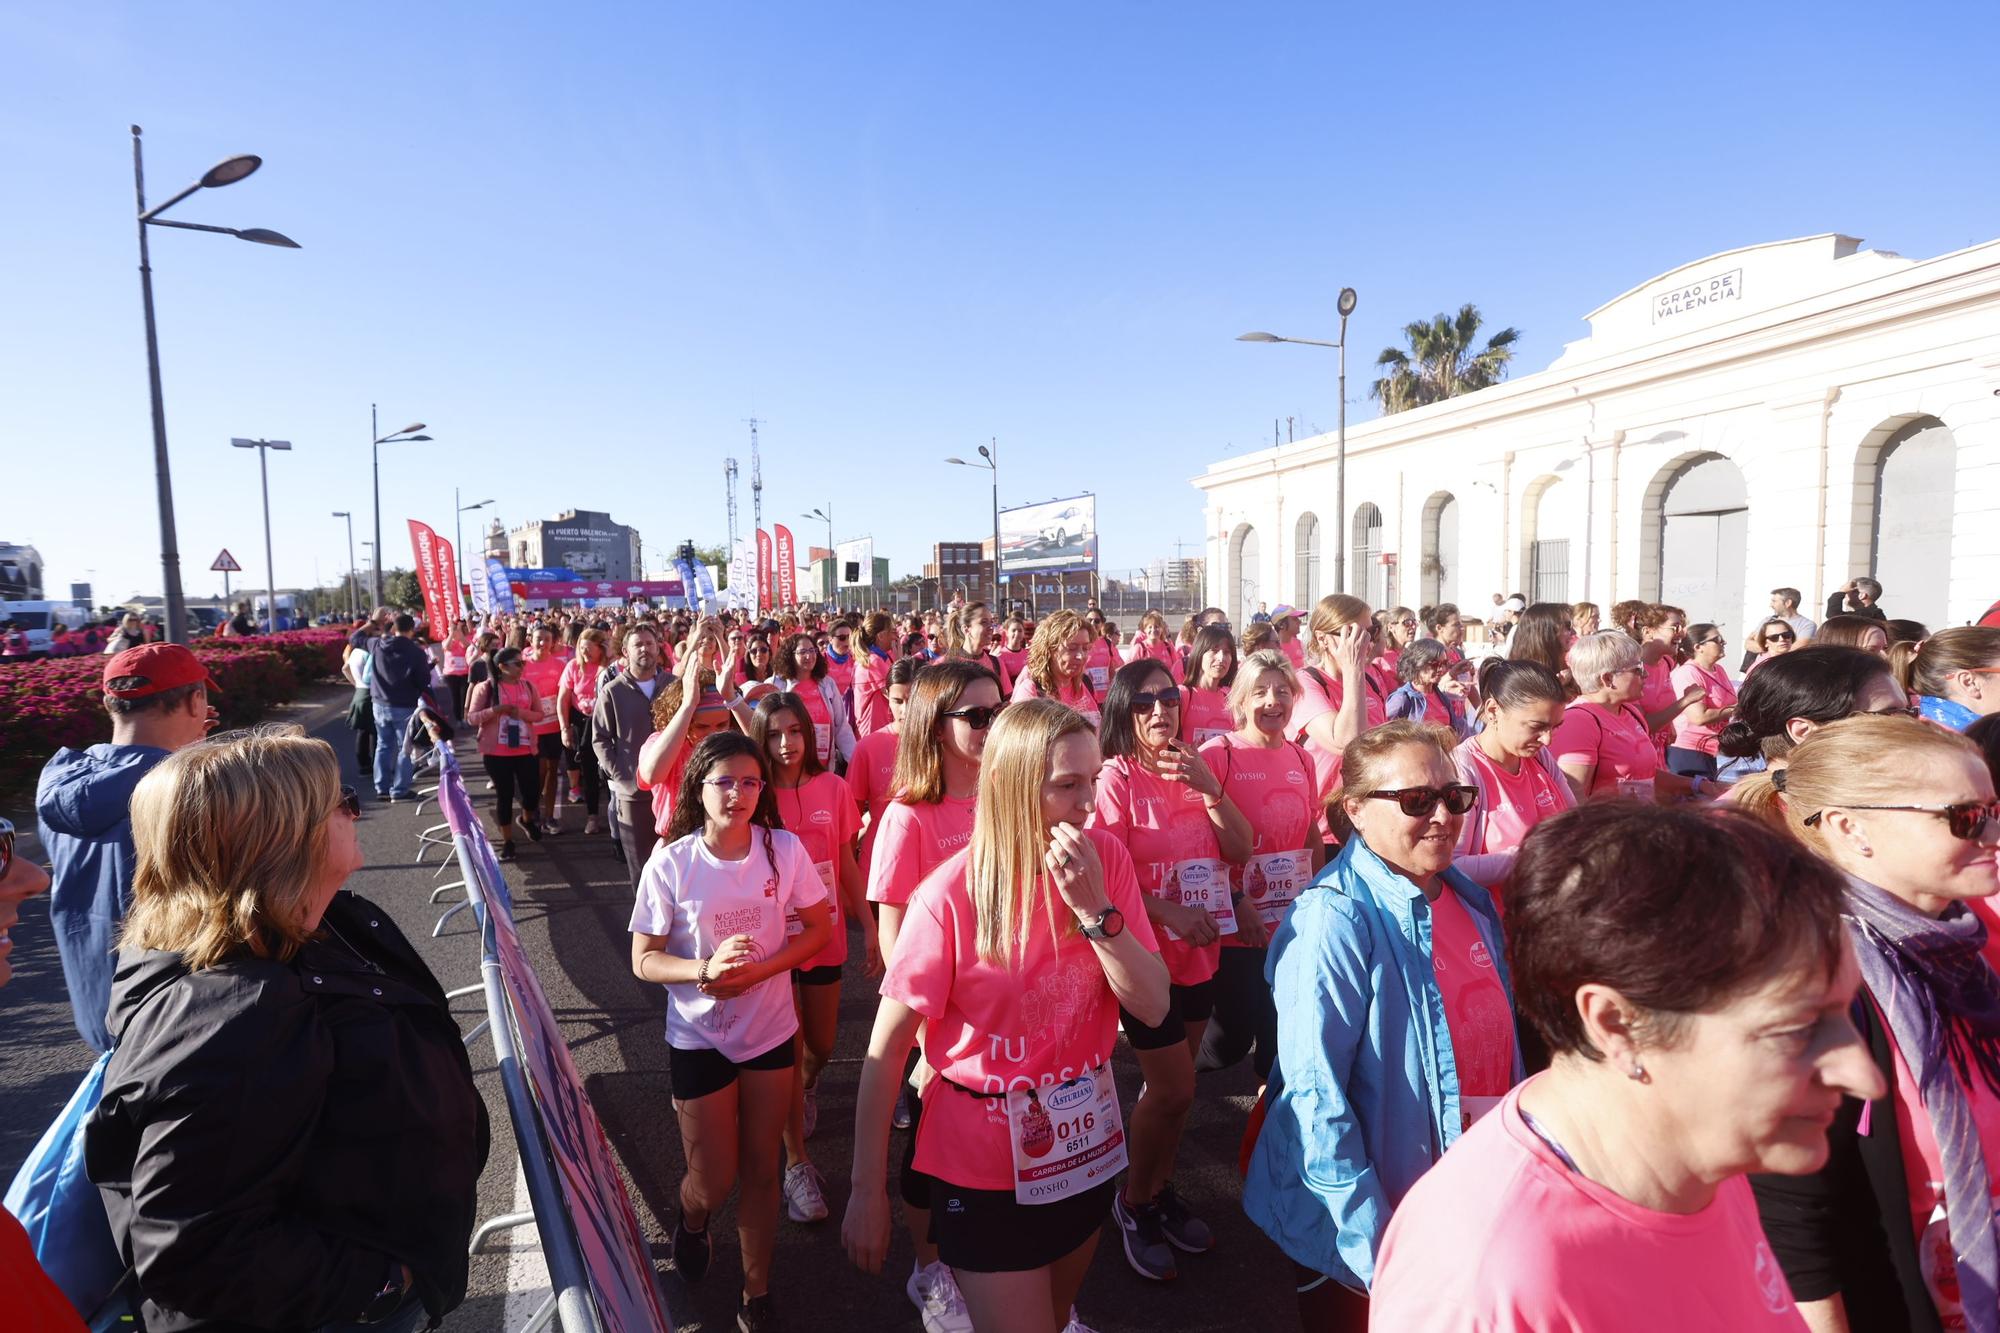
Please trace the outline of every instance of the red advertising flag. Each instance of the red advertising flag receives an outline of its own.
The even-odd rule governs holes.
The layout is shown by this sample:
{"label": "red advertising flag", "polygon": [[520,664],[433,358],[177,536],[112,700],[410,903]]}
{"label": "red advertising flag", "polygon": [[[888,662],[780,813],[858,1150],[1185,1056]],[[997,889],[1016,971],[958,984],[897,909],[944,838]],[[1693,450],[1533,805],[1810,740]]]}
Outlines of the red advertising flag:
{"label": "red advertising flag", "polygon": [[450,624],[464,614],[466,593],[460,581],[453,544],[436,537],[435,542],[436,559],[447,619],[438,623],[439,634],[448,632]]}
{"label": "red advertising flag", "polygon": [[798,603],[794,538],[790,530],[782,524],[774,526],[777,571],[779,580],[777,597],[782,605],[791,606]]}
{"label": "red advertising flag", "polygon": [[771,610],[773,589],[772,576],[773,555],[771,535],[760,527],[756,534],[757,561],[758,611],[765,614]]}
{"label": "red advertising flag", "polygon": [[437,549],[440,544],[433,530],[417,520],[408,520],[417,575],[425,601],[425,617],[427,624],[437,629],[449,625],[449,607],[439,566]]}

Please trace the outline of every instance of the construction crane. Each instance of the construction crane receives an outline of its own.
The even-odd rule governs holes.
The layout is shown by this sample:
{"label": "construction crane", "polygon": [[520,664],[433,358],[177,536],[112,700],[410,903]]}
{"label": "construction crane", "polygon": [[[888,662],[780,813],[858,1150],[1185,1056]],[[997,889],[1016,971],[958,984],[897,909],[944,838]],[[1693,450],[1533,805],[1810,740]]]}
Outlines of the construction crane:
{"label": "construction crane", "polygon": [[728,546],[727,558],[733,559],[736,546],[738,526],[737,486],[738,464],[734,457],[724,459],[727,503],[727,524]]}
{"label": "construction crane", "polygon": [[756,531],[762,531],[762,518],[761,501],[762,489],[758,426],[763,423],[755,417],[745,419],[750,427],[751,447],[751,486],[753,502],[753,526]]}

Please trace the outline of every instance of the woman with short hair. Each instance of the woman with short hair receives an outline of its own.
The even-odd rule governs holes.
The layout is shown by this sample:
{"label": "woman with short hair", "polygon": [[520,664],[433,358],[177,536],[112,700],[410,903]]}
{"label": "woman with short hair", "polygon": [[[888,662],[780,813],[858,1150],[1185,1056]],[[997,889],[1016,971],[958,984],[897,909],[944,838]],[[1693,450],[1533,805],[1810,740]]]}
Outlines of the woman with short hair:
{"label": "woman with short hair", "polygon": [[1925,720],[1961,733],[1981,716],[2000,712],[2000,627],[1962,626],[1940,630],[1921,643],[1905,642],[1893,645],[1889,659],[1901,685],[1917,702]]}
{"label": "woman with short hair", "polygon": [[1675,773],[1712,779],[1716,776],[1716,737],[1733,712],[1737,699],[1737,687],[1721,663],[1728,646],[1719,626],[1703,622],[1689,629],[1690,659],[1672,672],[1671,684],[1685,695],[1699,689],[1702,696],[1674,718],[1674,742],[1666,748],[1667,767]]}
{"label": "woman with short hair", "polygon": [[1460,741],[1452,755],[1460,781],[1478,793],[1466,816],[1456,850],[1455,868],[1497,893],[1503,887],[1522,842],[1536,825],[1576,805],[1575,792],[1554,759],[1549,743],[1565,715],[1567,691],[1562,682],[1538,662],[1487,659],[1480,676],[1480,730]]}
{"label": "woman with short hair", "polygon": [[1488,892],[1451,866],[1462,818],[1475,793],[1456,779],[1448,733],[1425,724],[1399,720],[1370,731],[1347,747],[1335,807],[1346,839],[1334,860],[1293,906],[1268,946],[1278,1020],[1278,1053],[1263,1099],[1265,1117],[1249,1160],[1244,1210],[1292,1261],[1301,1323],[1308,1333],[1365,1329],[1383,1230],[1402,1197],[1478,1116],[1497,1104],[1523,1073],[1498,917]]}
{"label": "woman with short hair", "polygon": [[1639,703],[1645,679],[1640,647],[1621,631],[1603,631],[1579,640],[1569,652],[1574,685],[1582,692],[1568,708],[1549,744],[1555,758],[1580,798],[1611,796],[1662,803],[1715,790],[1707,778],[1682,776],[1662,767]]}
{"label": "woman with short hair", "polygon": [[[1802,1320],[1767,1242],[1745,1172],[1810,1173],[1827,1159],[1826,1125],[1847,1092],[1876,1097],[1882,1087],[1848,1016],[1858,974],[1841,929],[1841,876],[1782,837],[1741,816],[1592,802],[1544,823],[1525,843],[1510,882],[1506,948],[1522,1020],[1553,1060],[1464,1136],[1402,1199],[1380,1248],[1372,1315],[1382,1329],[1683,1330],[1798,1331]],[[1863,1321],[1856,1330],[1902,1326]]]}
{"label": "woman with short hair", "polygon": [[1995,844],[2000,841],[2000,810],[1991,773],[1976,745],[1940,726],[1894,716],[1848,718],[1817,729],[1796,746],[1784,771],[1750,784],[1774,783],[1789,831],[1842,876],[1841,919],[1859,965],[1862,997],[1850,1009],[1871,1062],[1872,1089],[1850,1092],[1831,1112],[1830,1150],[1807,1176],[1754,1178],[1767,1235],[1792,1291],[1814,1329],[1991,1329],[2000,1325],[2000,1249],[1994,1238],[1994,1172],[2000,1165],[2000,979],[1982,956],[1988,928],[1972,905],[1988,903],[1996,891]]}
{"label": "woman with short hair", "polygon": [[1745,668],[1746,674],[1753,672],[1767,661],[1790,652],[1798,645],[1798,631],[1785,617],[1773,616],[1763,621],[1749,639],[1747,645],[1752,659]]}
{"label": "woman with short hair", "polygon": [[1094,635],[1088,622],[1076,612],[1064,609],[1052,613],[1037,624],[1029,649],[1026,670],[1016,681],[1010,697],[1017,702],[1037,697],[1051,698],[1077,710],[1095,726],[1101,722],[1100,695],[1087,676],[1094,644],[1103,642]]}
{"label": "woman with short hair", "polygon": [[915,1159],[936,1176],[936,1242],[965,1299],[964,1325],[995,1333],[1051,1333],[1082,1328],[1072,1305],[1091,1262],[1125,1148],[1111,1063],[1120,1011],[1157,1022],[1169,1009],[1167,973],[1157,954],[1129,856],[1113,835],[1085,827],[1100,758],[1092,729],[1075,711],[1046,700],[1013,705],[992,728],[978,812],[969,842],[928,879],[914,900],[887,974],[857,1098],[854,1182],[842,1235],[849,1254],[864,1271],[879,1273],[889,1249],[888,1142],[896,1086],[914,1041],[936,1072],[915,1138]]}
{"label": "woman with short hair", "polygon": [[1448,728],[1458,737],[1466,736],[1469,726],[1464,704],[1462,688],[1450,674],[1450,657],[1444,645],[1433,639],[1418,639],[1402,650],[1397,663],[1398,687],[1388,698],[1384,711],[1388,719],[1425,721]]}
{"label": "woman with short hair", "polygon": [[489,1147],[487,1115],[444,992],[387,912],[343,887],[363,860],[354,829],[361,808],[330,747],[296,727],[270,727],[202,739],[162,760],[133,789],[130,818],[137,857],[109,1019],[116,1043],[86,1135],[86,1161],[123,1254],[133,1263],[146,1328],[343,1329],[361,1324],[402,1333],[441,1319],[464,1300],[477,1185]]}

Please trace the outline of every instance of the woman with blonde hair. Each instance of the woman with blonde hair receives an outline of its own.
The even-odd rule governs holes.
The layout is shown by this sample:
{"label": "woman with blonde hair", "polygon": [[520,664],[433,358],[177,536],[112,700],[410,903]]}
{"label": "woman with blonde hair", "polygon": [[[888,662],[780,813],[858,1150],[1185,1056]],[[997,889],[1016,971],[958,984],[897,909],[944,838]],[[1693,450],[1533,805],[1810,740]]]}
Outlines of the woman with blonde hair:
{"label": "woman with blonde hair", "polygon": [[1177,685],[1182,683],[1185,674],[1181,659],[1172,640],[1164,614],[1157,610],[1147,610],[1140,617],[1136,639],[1123,660],[1128,663],[1146,659],[1155,660],[1168,670]]}
{"label": "woman with blonde hair", "polygon": [[1687,625],[1686,611],[1667,604],[1648,604],[1640,615],[1640,663],[1644,668],[1643,686],[1638,701],[1658,756],[1664,767],[1667,747],[1673,740],[1674,726],[1681,713],[1699,703],[1706,693],[1689,684],[1676,696],[1672,674],[1683,662]]}
{"label": "woman with blonde hair", "polygon": [[1861,616],[1844,614],[1833,616],[1822,622],[1811,638],[1814,646],[1834,645],[1859,648],[1885,659],[1889,658],[1891,647],[1890,635],[1883,621]]}
{"label": "woman with blonde hair", "polygon": [[1596,632],[1603,628],[1600,608],[1596,603],[1585,601],[1571,605],[1569,612],[1571,630],[1577,637]]}
{"label": "woman with blonde hair", "polygon": [[1792,750],[1784,770],[1743,784],[1774,787],[1789,831],[1845,876],[1840,913],[1861,971],[1862,997],[1850,1010],[1880,1079],[1873,1091],[1840,1099],[1827,1135],[1830,1154],[1811,1176],[1753,1178],[1768,1238],[1809,1326],[1816,1329],[1991,1329],[2000,1325],[2000,1245],[1996,1245],[1993,1180],[2000,1161],[2000,978],[1982,957],[1988,928],[1973,907],[1995,895],[2000,813],[1992,777],[1978,746],[1947,729],[1906,717],[1856,716],[1815,729]]}
{"label": "woman with blonde hair", "polygon": [[330,747],[293,726],[210,736],[164,758],[134,788],[130,809],[137,859],[109,1018],[116,1044],[87,1134],[86,1161],[122,1251],[134,1266],[145,1327],[299,1329],[365,1324],[401,1333],[440,1319],[464,1299],[478,1179],[488,1151],[488,1119],[444,992],[386,911],[343,889],[363,861],[354,830],[361,808]]}
{"label": "woman with blonde hair", "polygon": [[[1339,593],[1323,596],[1313,609],[1307,628],[1306,665],[1298,671],[1300,692],[1290,722],[1292,733],[1313,760],[1316,778],[1315,799],[1323,798],[1337,786],[1342,755],[1346,746],[1365,731],[1386,721],[1386,694],[1378,699],[1368,683],[1365,670],[1374,631],[1368,606],[1361,599]],[[1323,837],[1327,829],[1324,816],[1320,820]]]}
{"label": "woman with blonde hair", "polygon": [[1074,708],[1096,727],[1101,722],[1100,695],[1086,675],[1094,644],[1103,642],[1095,637],[1088,622],[1076,612],[1065,609],[1051,613],[1037,625],[1028,652],[1026,669],[1015,682],[1011,697],[1017,702],[1035,698],[1050,698]]}
{"label": "woman with blonde hair", "polygon": [[1130,858],[1114,836],[1086,828],[1100,756],[1091,726],[1071,709],[1041,699],[1014,705],[994,726],[972,836],[913,898],[886,977],[858,1093],[853,1186],[842,1234],[849,1254],[863,1271],[879,1272],[889,1251],[888,1139],[898,1079],[915,1040],[935,1071],[916,1138],[915,1161],[936,1177],[935,1233],[942,1262],[956,1273],[972,1325],[983,1333],[1048,1333],[1080,1327],[1073,1304],[1094,1252],[1125,1148],[1111,1061],[1121,1009],[1157,1023],[1169,1012],[1168,986]]}
{"label": "woman with blonde hair", "polygon": [[1457,779],[1450,732],[1423,723],[1399,720],[1370,731],[1347,747],[1335,803],[1346,838],[1336,858],[1294,905],[1271,939],[1269,971],[1276,996],[1278,1053],[1263,1099],[1266,1113],[1250,1159],[1243,1197],[1245,1212],[1292,1260],[1301,1324],[1310,1333],[1363,1329],[1382,1234],[1401,1198],[1478,1116],[1495,1106],[1524,1073],[1499,921],[1489,892],[1451,867],[1461,823],[1477,792]]}
{"label": "woman with blonde hair", "polygon": [[1924,720],[1960,733],[1981,717],[2000,711],[2000,627],[1962,626],[1943,629],[1922,641],[1897,642],[1890,650],[1890,662],[1901,686],[1917,701]]}
{"label": "woman with blonde hair", "polygon": [[1614,796],[1664,804],[1684,797],[1722,790],[1707,777],[1678,775],[1664,768],[1638,703],[1646,680],[1639,646],[1620,630],[1585,636],[1570,649],[1569,662],[1576,687],[1582,692],[1567,710],[1548,743],[1560,769],[1568,777],[1579,798]]}

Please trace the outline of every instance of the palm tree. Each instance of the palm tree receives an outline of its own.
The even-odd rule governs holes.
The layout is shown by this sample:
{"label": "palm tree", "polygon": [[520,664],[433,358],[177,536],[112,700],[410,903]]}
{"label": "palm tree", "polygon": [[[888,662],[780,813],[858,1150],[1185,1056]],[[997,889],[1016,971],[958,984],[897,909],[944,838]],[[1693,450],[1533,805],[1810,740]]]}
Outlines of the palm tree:
{"label": "palm tree", "polygon": [[1483,319],[1474,304],[1463,304],[1455,318],[1440,311],[1434,318],[1410,323],[1404,328],[1408,351],[1390,346],[1379,355],[1376,365],[1386,371],[1371,387],[1371,395],[1382,403],[1385,414],[1407,410],[1494,385],[1505,377],[1520,330],[1509,326],[1490,337],[1482,349],[1474,346]]}

